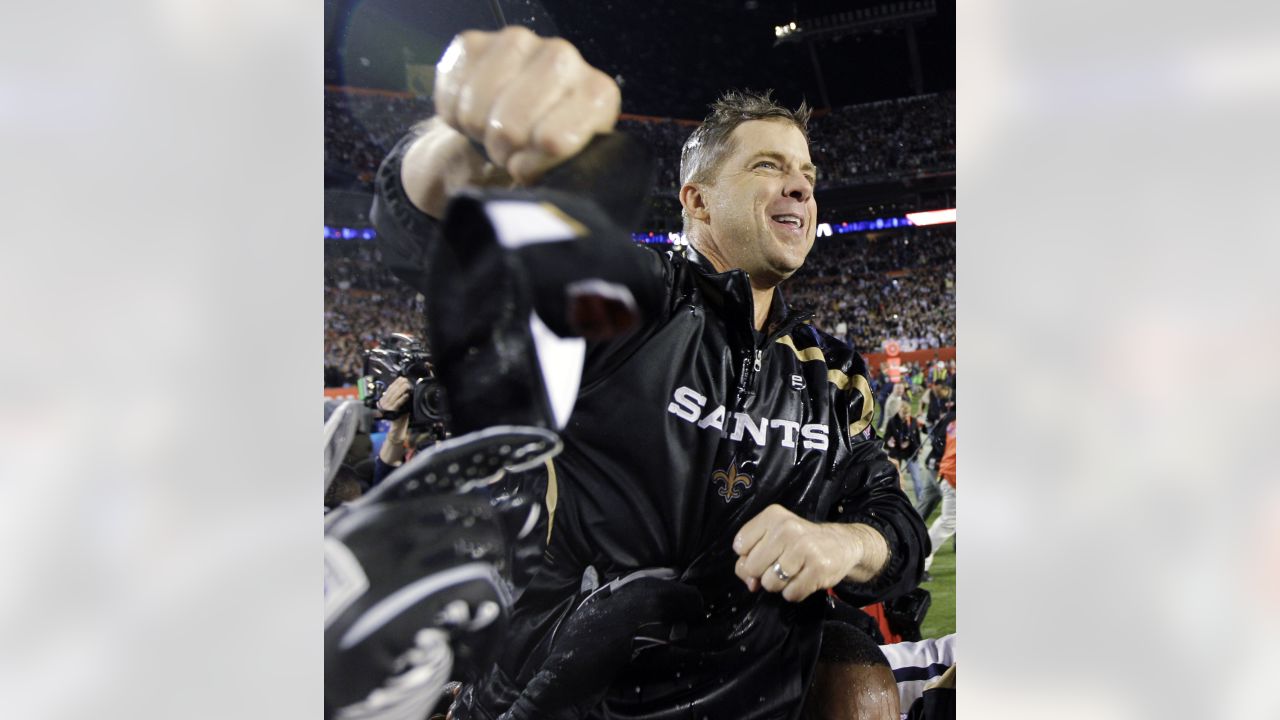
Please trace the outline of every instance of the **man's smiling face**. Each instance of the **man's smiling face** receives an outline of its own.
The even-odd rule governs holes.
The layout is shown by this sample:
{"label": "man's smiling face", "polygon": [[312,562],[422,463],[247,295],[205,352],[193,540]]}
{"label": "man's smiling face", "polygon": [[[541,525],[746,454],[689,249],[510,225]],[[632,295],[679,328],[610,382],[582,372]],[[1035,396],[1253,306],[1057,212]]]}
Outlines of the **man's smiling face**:
{"label": "man's smiling face", "polygon": [[776,285],[789,277],[800,268],[813,244],[816,230],[816,202],[813,196],[816,174],[803,133],[791,123],[779,120],[753,120],[739,125],[730,136],[732,153],[721,162],[714,179],[703,188],[707,208],[710,240],[722,258],[732,267],[745,270],[757,284]]}

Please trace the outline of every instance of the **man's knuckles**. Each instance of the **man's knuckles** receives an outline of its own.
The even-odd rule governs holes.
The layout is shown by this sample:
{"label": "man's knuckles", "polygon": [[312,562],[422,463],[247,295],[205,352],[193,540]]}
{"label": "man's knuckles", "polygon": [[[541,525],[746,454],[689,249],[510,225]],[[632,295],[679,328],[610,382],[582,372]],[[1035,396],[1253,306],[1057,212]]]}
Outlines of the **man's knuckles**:
{"label": "man's knuckles", "polygon": [[806,541],[806,534],[807,528],[804,521],[792,515],[779,517],[771,529],[769,534],[779,542],[789,546]]}
{"label": "man's knuckles", "polygon": [[528,129],[526,124],[521,118],[510,118],[506,120],[491,118],[484,136],[483,143],[490,159],[495,163],[504,166],[514,149],[521,147],[528,140]]}
{"label": "man's knuckles", "polygon": [[[501,90],[525,66],[528,56],[537,50],[539,39],[532,31],[520,26],[512,26],[495,33],[483,33],[476,31],[467,31],[457,36],[437,65],[437,87],[446,90],[446,97],[438,98],[438,109],[448,122],[468,136],[478,140],[483,139],[489,125],[490,114]],[[446,113],[450,108],[449,100],[454,100],[451,113]]]}
{"label": "man's knuckles", "polygon": [[568,73],[580,69],[578,65],[587,66],[576,47],[562,38],[554,37],[541,39],[537,52],[548,60],[555,71],[562,73]]}
{"label": "man's knuckles", "polygon": [[593,69],[584,82],[587,95],[596,106],[615,115],[620,111],[621,97],[621,91],[615,80],[600,70]]}
{"label": "man's knuckles", "polygon": [[533,137],[534,144],[546,163],[551,163],[558,159],[567,157],[580,149],[585,143],[585,138],[582,132],[574,127],[567,127],[562,123],[545,122],[539,125]]}
{"label": "man's knuckles", "polygon": [[463,53],[473,53],[478,52],[484,47],[495,37],[495,33],[477,30],[466,30],[456,35],[451,44],[457,44]]}

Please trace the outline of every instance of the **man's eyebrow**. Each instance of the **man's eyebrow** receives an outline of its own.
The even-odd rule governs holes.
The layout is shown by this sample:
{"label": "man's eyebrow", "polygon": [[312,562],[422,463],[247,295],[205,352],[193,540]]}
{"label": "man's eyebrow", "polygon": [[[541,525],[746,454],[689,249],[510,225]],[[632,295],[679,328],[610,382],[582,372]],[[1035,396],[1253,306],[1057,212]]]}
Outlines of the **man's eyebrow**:
{"label": "man's eyebrow", "polygon": [[[786,163],[786,158],[780,153],[773,151],[761,151],[753,155],[751,159],[753,161],[758,158],[762,157],[771,159]],[[810,173],[816,176],[819,169],[809,161],[800,166],[801,171]]]}

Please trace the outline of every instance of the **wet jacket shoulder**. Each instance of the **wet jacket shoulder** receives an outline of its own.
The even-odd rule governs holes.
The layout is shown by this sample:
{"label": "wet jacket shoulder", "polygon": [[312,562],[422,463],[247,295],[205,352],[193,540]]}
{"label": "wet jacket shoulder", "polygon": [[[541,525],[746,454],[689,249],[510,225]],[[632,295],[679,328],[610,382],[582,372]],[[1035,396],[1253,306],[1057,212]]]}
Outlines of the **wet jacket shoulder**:
{"label": "wet jacket shoulder", "polygon": [[889,561],[884,570],[869,583],[842,583],[835,590],[846,602],[859,606],[903,594],[918,585],[929,548],[927,530],[900,486],[898,470],[889,460],[882,443],[871,426],[874,403],[864,359],[847,344],[807,325],[796,336],[798,348],[807,345],[806,333],[812,337],[813,347],[821,348],[828,364],[828,374],[836,397],[831,406],[846,430],[835,454],[831,479],[839,491],[822,521],[865,524],[876,528],[885,538],[890,551]]}

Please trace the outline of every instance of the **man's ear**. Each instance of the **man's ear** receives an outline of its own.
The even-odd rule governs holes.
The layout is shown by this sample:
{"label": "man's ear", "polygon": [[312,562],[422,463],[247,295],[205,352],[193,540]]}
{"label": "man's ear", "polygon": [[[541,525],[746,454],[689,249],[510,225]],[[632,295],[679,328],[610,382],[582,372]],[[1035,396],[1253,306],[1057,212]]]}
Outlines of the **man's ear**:
{"label": "man's ear", "polygon": [[705,195],[701,186],[691,183],[687,183],[680,188],[679,198],[685,212],[689,217],[705,223],[709,221],[709,212]]}

